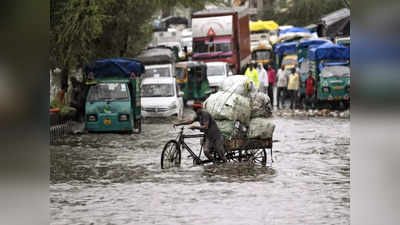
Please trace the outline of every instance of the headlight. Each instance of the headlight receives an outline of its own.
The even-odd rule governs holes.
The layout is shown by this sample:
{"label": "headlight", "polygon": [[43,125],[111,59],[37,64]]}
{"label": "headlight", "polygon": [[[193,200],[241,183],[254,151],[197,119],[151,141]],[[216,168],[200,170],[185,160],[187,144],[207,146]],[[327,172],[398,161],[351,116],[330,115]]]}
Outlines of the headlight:
{"label": "headlight", "polygon": [[129,115],[125,114],[120,114],[119,117],[119,121],[128,121],[129,117]]}
{"label": "headlight", "polygon": [[97,116],[94,114],[89,114],[87,117],[88,122],[96,122],[97,120]]}
{"label": "headlight", "polygon": [[324,87],[323,90],[325,92],[330,92],[330,91],[329,87]]}
{"label": "headlight", "polygon": [[177,107],[176,103],[171,104],[168,108],[168,109],[173,110],[171,109],[176,109]]}

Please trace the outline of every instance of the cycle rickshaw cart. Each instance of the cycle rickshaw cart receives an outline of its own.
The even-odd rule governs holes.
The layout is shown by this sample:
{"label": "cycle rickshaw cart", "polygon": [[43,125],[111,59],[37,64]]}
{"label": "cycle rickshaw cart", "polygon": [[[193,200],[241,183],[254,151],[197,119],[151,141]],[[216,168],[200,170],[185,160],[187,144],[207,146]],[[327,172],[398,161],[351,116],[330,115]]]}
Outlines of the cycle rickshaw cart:
{"label": "cycle rickshaw cart", "polygon": [[[267,150],[270,150],[271,162],[273,162],[272,153],[272,146],[274,141],[273,141],[272,137],[265,139],[255,139],[239,138],[228,140],[224,139],[225,155],[228,161],[235,162],[248,162],[257,165],[266,166],[267,162]],[[201,165],[209,163],[213,163],[221,161],[217,153],[214,152],[214,160],[207,159],[203,160],[201,158],[204,141],[201,141],[201,147],[199,153],[197,154],[186,144],[185,139],[198,138],[203,138],[206,136],[202,133],[192,134],[183,134],[184,128],[182,126],[176,140],[169,140],[164,147],[161,156],[161,168],[164,169],[181,166],[182,150],[186,150],[189,154],[189,157],[192,158],[195,165]]]}

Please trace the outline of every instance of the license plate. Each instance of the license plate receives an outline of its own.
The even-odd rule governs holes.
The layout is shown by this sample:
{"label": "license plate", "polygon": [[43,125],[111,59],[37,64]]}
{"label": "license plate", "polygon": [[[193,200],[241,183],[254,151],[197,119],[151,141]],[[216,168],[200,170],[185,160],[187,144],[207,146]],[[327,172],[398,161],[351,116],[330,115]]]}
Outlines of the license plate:
{"label": "license plate", "polygon": [[105,119],[104,122],[105,125],[110,125],[111,124],[111,120],[109,119]]}
{"label": "license plate", "polygon": [[340,90],[344,89],[344,86],[336,86],[332,88],[335,90]]}

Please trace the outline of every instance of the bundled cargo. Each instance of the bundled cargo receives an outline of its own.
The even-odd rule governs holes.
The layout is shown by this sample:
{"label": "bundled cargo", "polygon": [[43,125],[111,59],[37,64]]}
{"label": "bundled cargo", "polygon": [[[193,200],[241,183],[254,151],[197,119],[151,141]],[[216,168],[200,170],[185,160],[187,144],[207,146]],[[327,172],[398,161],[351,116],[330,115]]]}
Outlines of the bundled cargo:
{"label": "bundled cargo", "polygon": [[216,120],[217,125],[225,139],[226,140],[236,139],[239,138],[241,139],[246,137],[247,135],[247,127],[243,125],[238,121],[226,120]]}
{"label": "bundled cargo", "polygon": [[219,92],[211,95],[203,104],[206,111],[210,113],[215,120],[230,120],[234,121],[236,120],[246,125],[248,125],[250,121],[251,112],[250,111],[250,102],[249,98],[244,97],[240,95],[233,93],[219,91]]}
{"label": "bundled cargo", "polygon": [[273,123],[271,119],[261,118],[255,118],[250,121],[250,123],[248,133],[248,138],[253,139],[267,139],[272,138],[273,133],[275,128],[275,124]]}
{"label": "bundled cargo", "polygon": [[255,88],[254,83],[250,79],[243,75],[233,75],[235,76],[230,76],[226,78],[223,82],[222,87],[222,91],[226,92],[233,93],[246,97],[248,97],[251,92],[256,89]]}
{"label": "bundled cargo", "polygon": [[266,94],[261,92],[255,91],[251,93],[251,118],[261,117],[266,118],[268,118],[272,116],[272,107],[269,96]]}

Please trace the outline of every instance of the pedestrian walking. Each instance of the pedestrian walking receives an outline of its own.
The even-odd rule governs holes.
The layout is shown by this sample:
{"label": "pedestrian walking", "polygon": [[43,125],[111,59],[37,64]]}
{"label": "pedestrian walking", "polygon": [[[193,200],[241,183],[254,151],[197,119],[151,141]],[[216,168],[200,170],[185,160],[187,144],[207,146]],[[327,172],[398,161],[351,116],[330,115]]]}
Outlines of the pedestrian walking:
{"label": "pedestrian walking", "polygon": [[274,105],[273,90],[275,83],[275,78],[276,74],[275,71],[269,63],[268,65],[268,73],[267,71],[268,76],[268,80],[269,84],[268,87],[268,95],[271,101],[271,105],[273,106]]}
{"label": "pedestrian walking", "polygon": [[308,77],[305,82],[306,92],[306,96],[305,107],[308,111],[310,104],[312,109],[315,109],[315,80],[313,76],[312,71],[309,71],[308,73]]}
{"label": "pedestrian walking", "polygon": [[71,77],[70,79],[72,86],[70,101],[70,106],[76,109],[77,111],[74,120],[78,121],[79,122],[83,122],[84,113],[85,107],[85,86],[82,82],[78,81],[75,77]]}
{"label": "pedestrian walking", "polygon": [[[282,65],[277,74],[277,107],[278,109],[283,108],[284,104],[285,106],[285,101],[287,97],[288,76],[288,75],[284,68],[284,65]],[[282,107],[279,105],[282,104]]]}
{"label": "pedestrian walking", "polygon": [[290,95],[290,109],[294,110],[297,106],[297,98],[300,84],[300,80],[299,76],[296,72],[296,68],[292,68],[291,73],[289,76],[288,86],[288,90]]}
{"label": "pedestrian walking", "polygon": [[259,91],[263,93],[267,94],[268,90],[268,85],[269,85],[267,72],[264,68],[262,64],[263,63],[258,63],[257,68],[259,84]]}
{"label": "pedestrian walking", "polygon": [[253,81],[257,89],[259,86],[259,82],[257,69],[256,71],[255,67],[255,63],[251,63],[249,67],[249,69],[248,67],[245,73],[245,77],[246,76]]}

